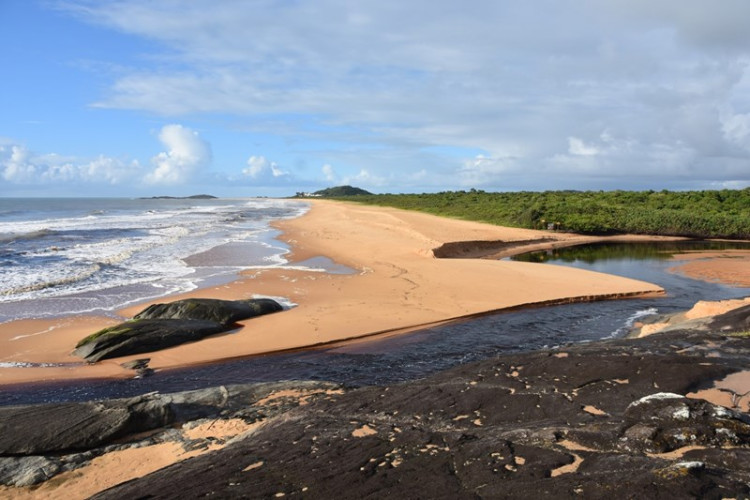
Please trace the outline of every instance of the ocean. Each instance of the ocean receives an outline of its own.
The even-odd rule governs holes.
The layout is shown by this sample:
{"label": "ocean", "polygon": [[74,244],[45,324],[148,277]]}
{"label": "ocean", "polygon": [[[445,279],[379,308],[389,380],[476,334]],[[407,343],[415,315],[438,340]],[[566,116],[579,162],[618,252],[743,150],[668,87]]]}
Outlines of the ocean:
{"label": "ocean", "polygon": [[[265,199],[149,199],[73,198],[48,199],[32,198],[0,199],[0,323],[23,318],[42,318],[73,314],[95,314],[114,315],[114,311],[134,303],[231,281],[241,269],[286,266],[289,248],[276,238],[280,232],[270,227],[271,221],[301,216],[309,208],[305,203],[293,200]],[[324,269],[325,261],[313,264]]]}

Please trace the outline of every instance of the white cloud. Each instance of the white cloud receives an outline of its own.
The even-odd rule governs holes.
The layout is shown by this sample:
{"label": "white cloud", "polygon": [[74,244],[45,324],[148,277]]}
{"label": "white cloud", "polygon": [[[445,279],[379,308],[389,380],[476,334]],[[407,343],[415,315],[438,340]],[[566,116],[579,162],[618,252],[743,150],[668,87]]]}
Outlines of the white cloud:
{"label": "white cloud", "polygon": [[750,150],[750,113],[738,114],[730,113],[722,118],[722,131],[724,136],[727,141],[747,150]]}
{"label": "white cloud", "polygon": [[326,181],[331,182],[335,182],[337,178],[337,176],[333,168],[330,164],[325,164],[321,169],[322,172]]}
{"label": "white cloud", "polygon": [[101,155],[93,160],[84,160],[68,157],[53,153],[40,155],[30,151],[24,146],[6,139],[0,147],[0,171],[3,179],[13,184],[42,185],[49,185],[71,183],[104,184],[115,185],[132,180],[140,171],[140,167],[137,161],[127,162]]}
{"label": "white cloud", "polygon": [[270,161],[263,156],[251,156],[247,161],[248,167],[242,170],[243,174],[253,179],[258,180],[270,181],[288,177],[289,173],[281,169],[276,162]]}
{"label": "white cloud", "polygon": [[594,156],[598,154],[599,150],[595,147],[585,144],[581,139],[574,137],[568,137],[569,146],[568,150],[571,155],[588,156]]}
{"label": "white cloud", "polygon": [[178,124],[171,124],[163,127],[160,132],[159,139],[168,150],[160,153],[151,159],[154,169],[144,177],[144,183],[151,184],[172,185],[186,183],[200,167],[208,165],[211,160],[211,150],[209,144],[200,137],[197,132]]}
{"label": "white cloud", "polygon": [[366,169],[362,169],[355,175],[346,177],[342,180],[342,184],[349,185],[379,186],[385,186],[387,183],[387,179],[372,173]]}
{"label": "white cloud", "polygon": [[[446,0],[359,2],[259,2],[250,9],[240,3],[205,0],[182,2],[67,0],[68,10],[92,23],[155,42],[150,57],[135,59],[137,67],[121,67],[99,107],[143,110],[164,115],[227,113],[261,131],[282,121],[286,128],[279,135],[327,140],[326,146],[312,147],[308,163],[346,165],[359,173],[347,178],[362,183],[439,182],[449,188],[455,184],[546,189],[577,182],[573,175],[588,176],[579,182],[602,188],[616,188],[631,180],[634,170],[646,173],[655,187],[668,187],[676,177],[694,179],[696,188],[714,182],[750,183],[750,150],[747,137],[750,112],[750,31],[746,27],[750,6],[747,0],[723,0],[720,5],[702,0],[648,0],[504,2],[476,0],[469,9]],[[196,169],[168,152],[158,156],[150,181],[180,182]],[[464,159],[425,152],[434,146],[449,146],[487,152],[486,158]],[[247,166],[247,178],[279,179],[271,166]],[[361,145],[394,162],[375,165],[371,154],[359,154]],[[336,176],[332,169],[321,173],[328,182]],[[415,175],[427,167],[429,176]]]}

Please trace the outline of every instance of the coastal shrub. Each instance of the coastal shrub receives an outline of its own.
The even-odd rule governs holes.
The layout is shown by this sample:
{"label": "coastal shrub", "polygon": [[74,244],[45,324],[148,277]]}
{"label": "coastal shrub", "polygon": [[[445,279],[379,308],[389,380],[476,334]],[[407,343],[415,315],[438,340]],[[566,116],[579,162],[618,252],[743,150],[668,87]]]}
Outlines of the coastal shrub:
{"label": "coastal shrub", "polygon": [[438,193],[362,195],[342,198],[349,201],[421,211],[437,215],[514,227],[545,229],[551,225],[557,229],[586,234],[620,234],[625,233],[703,238],[750,239],[750,187],[740,190],[696,191],[561,191],[489,193],[481,190],[461,191],[447,191]]}

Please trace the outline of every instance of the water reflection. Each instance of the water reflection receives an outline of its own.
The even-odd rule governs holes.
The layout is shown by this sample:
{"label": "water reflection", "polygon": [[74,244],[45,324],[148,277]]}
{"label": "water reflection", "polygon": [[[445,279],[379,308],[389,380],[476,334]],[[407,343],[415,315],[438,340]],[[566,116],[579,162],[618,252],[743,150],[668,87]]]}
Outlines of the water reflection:
{"label": "water reflection", "polygon": [[680,253],[696,251],[715,251],[739,249],[750,250],[750,243],[743,242],[692,240],[685,241],[616,243],[598,243],[527,253],[509,258],[512,260],[528,262],[547,262],[551,261],[574,262],[579,261],[592,264],[599,261],[610,260],[667,260]]}

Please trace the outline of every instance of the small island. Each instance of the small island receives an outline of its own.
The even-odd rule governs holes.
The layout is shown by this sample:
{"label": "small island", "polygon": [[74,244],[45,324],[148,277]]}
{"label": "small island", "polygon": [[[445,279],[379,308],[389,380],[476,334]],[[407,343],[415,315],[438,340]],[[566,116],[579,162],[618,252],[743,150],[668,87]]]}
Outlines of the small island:
{"label": "small island", "polygon": [[217,197],[212,195],[204,194],[199,194],[197,195],[193,195],[184,197],[166,196],[142,197],[138,199],[217,199]]}

